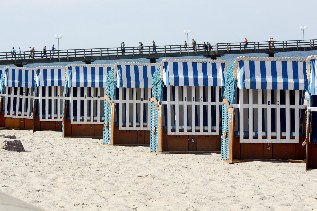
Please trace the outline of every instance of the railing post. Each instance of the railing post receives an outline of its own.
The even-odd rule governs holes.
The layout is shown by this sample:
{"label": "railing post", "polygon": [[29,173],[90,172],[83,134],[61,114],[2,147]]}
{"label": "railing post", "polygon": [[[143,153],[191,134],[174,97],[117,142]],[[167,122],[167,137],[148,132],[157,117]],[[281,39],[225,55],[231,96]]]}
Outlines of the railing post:
{"label": "railing post", "polygon": [[240,41],[239,45],[240,49],[240,53],[242,50],[242,45]]}
{"label": "railing post", "polygon": [[117,48],[116,47],[117,56],[118,58],[119,51],[118,53],[119,49]]}
{"label": "railing post", "polygon": [[216,45],[216,51],[218,54],[218,42]]}
{"label": "railing post", "polygon": [[164,47],[165,57],[166,55],[166,46],[164,46]]}
{"label": "railing post", "polygon": [[85,56],[86,52],[84,48],[84,59],[86,56],[86,54]]}
{"label": "railing post", "polygon": [[133,46],[133,57],[135,54],[134,48],[135,49]]}
{"label": "railing post", "polygon": [[297,45],[297,49],[298,51],[298,46],[299,42],[297,39],[296,43]]}
{"label": "railing post", "polygon": [[93,55],[93,49],[91,49],[91,58]]}
{"label": "railing post", "polygon": [[102,49],[100,49],[100,57],[102,57]]}
{"label": "railing post", "polygon": [[74,52],[75,54],[75,58],[77,58],[77,52],[75,48]]}
{"label": "railing post", "polygon": [[69,58],[68,49],[67,52],[67,61]]}

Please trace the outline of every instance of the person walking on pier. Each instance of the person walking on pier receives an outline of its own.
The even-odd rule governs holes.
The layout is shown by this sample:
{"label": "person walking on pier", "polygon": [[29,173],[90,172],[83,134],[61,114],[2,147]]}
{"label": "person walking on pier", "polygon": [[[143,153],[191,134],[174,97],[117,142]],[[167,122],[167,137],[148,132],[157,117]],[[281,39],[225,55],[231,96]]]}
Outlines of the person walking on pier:
{"label": "person walking on pier", "polygon": [[196,46],[196,42],[193,38],[192,41],[192,46],[195,53],[197,50]]}
{"label": "person walking on pier", "polygon": [[244,41],[244,49],[246,49],[248,45],[248,40],[245,36]]}
{"label": "person walking on pier", "polygon": [[185,40],[184,45],[185,50],[187,50],[188,45],[186,41]]}
{"label": "person walking on pier", "polygon": [[121,49],[122,55],[125,55],[125,43],[123,41],[121,44]]}
{"label": "person walking on pier", "polygon": [[31,50],[31,58],[33,58],[34,60],[35,56],[35,47],[32,47]]}
{"label": "person walking on pier", "polygon": [[139,42],[139,53],[142,54],[143,52],[143,43],[141,42]]}
{"label": "person walking on pier", "polygon": [[156,46],[156,44],[154,40],[152,42],[153,48],[153,52],[156,53],[157,53]]}
{"label": "person walking on pier", "polygon": [[13,46],[11,53],[12,54],[12,58],[16,58],[16,52]]}
{"label": "person walking on pier", "polygon": [[204,41],[203,47],[204,45],[204,49],[207,53],[208,49],[208,46]]}
{"label": "person walking on pier", "polygon": [[44,46],[43,51],[42,59],[43,57],[44,59],[44,55],[47,59],[47,51],[46,46]]}

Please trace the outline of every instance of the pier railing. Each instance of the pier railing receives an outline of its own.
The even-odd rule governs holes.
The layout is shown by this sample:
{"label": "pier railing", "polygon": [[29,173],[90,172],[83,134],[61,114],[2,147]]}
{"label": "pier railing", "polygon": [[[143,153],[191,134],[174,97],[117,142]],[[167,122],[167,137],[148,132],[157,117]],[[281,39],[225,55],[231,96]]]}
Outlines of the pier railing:
{"label": "pier railing", "polygon": [[24,61],[28,63],[33,62],[74,61],[82,61],[87,59],[92,61],[100,59],[111,59],[134,58],[148,58],[171,57],[184,56],[188,55],[219,56],[226,54],[255,53],[264,53],[303,50],[317,50],[317,39],[312,39],[310,40],[299,40],[277,41],[249,42],[246,44],[245,42],[229,43],[217,43],[208,48],[202,44],[197,44],[195,48],[191,45],[190,46],[178,45],[174,45],[156,46],[156,49],[152,46],[145,46],[141,49],[140,47],[127,47],[123,48],[119,47],[113,48],[102,48],[80,49],[56,50],[47,50],[46,55],[44,55],[43,51],[38,51],[30,52],[32,51],[14,52],[0,52],[0,64],[18,63]]}

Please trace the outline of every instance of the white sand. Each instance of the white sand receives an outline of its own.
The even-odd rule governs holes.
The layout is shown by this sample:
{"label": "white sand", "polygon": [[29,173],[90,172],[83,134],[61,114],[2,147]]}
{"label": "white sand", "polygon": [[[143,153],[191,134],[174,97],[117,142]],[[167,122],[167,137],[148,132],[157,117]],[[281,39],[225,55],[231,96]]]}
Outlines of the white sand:
{"label": "white sand", "polygon": [[63,139],[59,132],[40,132],[5,130],[0,130],[0,134],[14,134],[22,141],[27,152],[23,153],[11,152],[0,150],[0,190],[6,193],[47,210],[190,210],[235,210],[239,209],[266,210],[308,210],[317,209],[317,170],[305,172],[305,164],[262,162],[251,162],[229,165],[222,162],[219,154],[205,155],[157,155],[149,152],[149,148],[143,147],[106,146],[101,144],[101,140],[85,139]]}

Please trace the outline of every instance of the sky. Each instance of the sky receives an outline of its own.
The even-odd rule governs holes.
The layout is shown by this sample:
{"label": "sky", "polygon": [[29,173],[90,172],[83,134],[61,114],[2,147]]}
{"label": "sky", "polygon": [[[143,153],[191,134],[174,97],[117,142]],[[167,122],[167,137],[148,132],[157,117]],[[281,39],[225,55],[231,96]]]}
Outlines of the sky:
{"label": "sky", "polygon": [[57,40],[53,36],[58,33],[63,35],[60,41],[60,49],[97,48],[118,47],[123,40],[127,46],[138,46],[138,42],[142,41],[144,45],[150,45],[153,39],[157,45],[182,44],[186,38],[184,30],[190,29],[189,39],[195,38],[198,44],[207,41],[212,43],[223,42],[240,42],[246,37],[251,41],[267,41],[271,36],[276,40],[289,40],[302,39],[302,32],[298,26],[305,25],[309,27],[305,30],[305,39],[312,39],[317,38],[317,0],[184,0],[47,0],[0,0],[1,22],[0,51],[11,51],[12,47],[28,50],[30,46],[38,50],[42,50],[45,44],[49,50],[54,43],[57,49]]}

